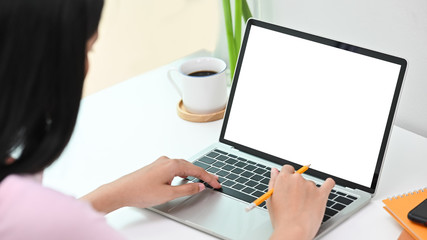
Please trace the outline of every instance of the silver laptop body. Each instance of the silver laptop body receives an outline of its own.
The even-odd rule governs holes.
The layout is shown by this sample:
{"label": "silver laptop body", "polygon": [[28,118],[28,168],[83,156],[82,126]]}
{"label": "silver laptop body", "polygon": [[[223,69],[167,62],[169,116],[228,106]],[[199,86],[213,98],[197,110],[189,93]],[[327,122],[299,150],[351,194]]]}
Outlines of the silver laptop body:
{"label": "silver laptop body", "polygon": [[[220,180],[227,181],[227,189],[218,191],[209,189],[193,196],[180,198],[149,209],[155,212],[222,239],[268,239],[273,230],[266,207],[258,207],[249,212],[244,211],[249,202],[238,198],[249,189],[256,189],[268,180],[266,172],[274,167],[280,169],[283,164],[293,165],[296,169],[309,163],[312,167],[302,176],[320,184],[329,176],[335,180],[334,196],[352,203],[331,214],[327,213],[316,237],[321,236],[367,204],[375,193],[382,167],[407,64],[404,59],[256,20],[251,18],[247,23],[219,141],[196,154],[189,160],[221,175]],[[233,185],[232,180],[226,180],[227,175],[242,178],[242,173],[233,173],[229,163],[238,159],[246,161],[244,167],[249,165],[265,174],[255,180]],[[248,184],[252,186],[230,190],[233,194],[228,194],[228,188]],[[173,184],[184,184],[189,180],[176,178]],[[218,170],[219,165],[228,166],[226,170]]]}

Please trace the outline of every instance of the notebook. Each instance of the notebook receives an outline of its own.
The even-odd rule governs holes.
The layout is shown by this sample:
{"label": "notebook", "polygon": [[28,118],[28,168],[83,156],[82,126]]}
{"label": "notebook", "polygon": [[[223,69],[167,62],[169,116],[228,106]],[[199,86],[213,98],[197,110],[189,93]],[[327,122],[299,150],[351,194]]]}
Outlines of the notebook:
{"label": "notebook", "polygon": [[[244,208],[254,199],[265,191],[272,166],[279,169],[285,164],[290,164],[296,169],[311,163],[311,168],[302,175],[320,185],[329,176],[335,180],[336,186],[330,196],[324,219],[316,237],[321,236],[353,214],[369,202],[376,190],[391,131],[406,68],[406,63],[404,59],[349,44],[257,20],[251,18],[247,23],[218,142],[212,144],[189,159],[195,164],[218,176],[223,187],[219,190],[208,189],[191,197],[180,198],[152,208],[155,212],[222,239],[268,239],[273,231],[267,209],[262,205],[247,213]],[[184,184],[188,181],[199,181],[195,179],[176,179],[173,184]]]}
{"label": "notebook", "polygon": [[427,239],[427,228],[419,224],[414,223],[406,217],[410,211],[419,204],[427,198],[427,188],[419,190],[382,200],[385,205],[384,208],[414,239]]}

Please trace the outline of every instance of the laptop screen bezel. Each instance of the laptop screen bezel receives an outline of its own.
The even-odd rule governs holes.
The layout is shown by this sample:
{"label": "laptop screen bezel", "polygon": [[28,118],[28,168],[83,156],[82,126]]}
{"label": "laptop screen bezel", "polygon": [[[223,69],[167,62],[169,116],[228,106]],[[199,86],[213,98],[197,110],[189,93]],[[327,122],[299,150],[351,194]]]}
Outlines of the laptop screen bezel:
{"label": "laptop screen bezel", "polygon": [[301,165],[276,156],[271,155],[226,139],[224,138],[226,131],[235,92],[238,82],[242,63],[245,56],[246,46],[250,35],[251,27],[256,26],[311,41],[333,47],[360,54],[400,65],[400,70],[387,121],[384,131],[375,169],[372,177],[371,186],[365,186],[319,171],[315,170],[315,166],[307,171],[306,173],[320,179],[324,180],[329,177],[333,178],[337,184],[343,186],[354,189],[359,189],[374,194],[377,185],[387,146],[398,104],[399,97],[402,88],[405,71],[406,71],[407,63],[405,59],[356,46],[338,41],[318,36],[299,31],[265,22],[253,18],[248,20],[246,27],[245,32],[236,66],[228,102],[220,135],[219,141],[241,151],[272,162],[280,165],[289,164],[298,169]]}

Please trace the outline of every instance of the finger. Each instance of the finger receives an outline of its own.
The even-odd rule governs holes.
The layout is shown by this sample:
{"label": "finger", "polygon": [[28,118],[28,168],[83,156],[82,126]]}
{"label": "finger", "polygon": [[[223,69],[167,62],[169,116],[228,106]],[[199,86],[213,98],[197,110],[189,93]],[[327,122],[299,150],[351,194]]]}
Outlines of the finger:
{"label": "finger", "polygon": [[281,170],[281,172],[288,173],[292,174],[293,172],[294,174],[295,170],[293,166],[289,165],[284,165]]}
{"label": "finger", "polygon": [[216,176],[207,172],[203,169],[202,170],[203,172],[201,176],[197,177],[198,178],[204,181],[214,188],[217,189],[222,187],[218,180],[218,176]]}
{"label": "finger", "polygon": [[308,183],[314,187],[317,187],[315,182],[311,180],[307,180]]}
{"label": "finger", "polygon": [[332,189],[335,185],[335,181],[331,178],[326,179],[325,181],[320,188],[321,190],[326,192],[328,194],[330,193]]}
{"label": "finger", "polygon": [[6,162],[5,160],[6,165],[10,165],[16,161],[17,160],[11,157],[10,157],[6,159]]}
{"label": "finger", "polygon": [[203,168],[196,166],[189,162],[185,160],[179,160],[179,166],[174,170],[176,170],[175,174],[178,176],[191,176],[195,177],[204,181],[214,188],[221,188],[221,186],[219,182],[218,181],[218,177],[205,171]]}
{"label": "finger", "polygon": [[273,188],[274,184],[279,173],[278,169],[274,168],[272,168],[271,171],[270,176],[269,187],[268,187],[270,191]]}
{"label": "finger", "polygon": [[163,162],[171,160],[169,157],[165,156],[163,156],[159,157],[156,161]]}
{"label": "finger", "polygon": [[202,191],[205,189],[205,185],[201,183],[190,183],[181,185],[178,186],[174,186],[172,187],[173,191],[173,197],[174,199],[180,197],[192,195]]}

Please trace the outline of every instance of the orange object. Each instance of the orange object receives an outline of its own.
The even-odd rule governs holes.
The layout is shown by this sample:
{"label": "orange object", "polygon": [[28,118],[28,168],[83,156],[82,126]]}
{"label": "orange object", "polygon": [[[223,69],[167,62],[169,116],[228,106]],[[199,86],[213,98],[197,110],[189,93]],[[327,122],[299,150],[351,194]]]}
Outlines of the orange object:
{"label": "orange object", "polygon": [[399,240],[414,240],[414,239],[406,230],[402,230],[402,231],[398,239]]}
{"label": "orange object", "polygon": [[427,198],[427,188],[419,190],[382,200],[385,205],[384,208],[390,215],[394,217],[397,222],[415,239],[427,239],[427,227],[420,224],[415,223],[408,219],[407,215],[411,210]]}

